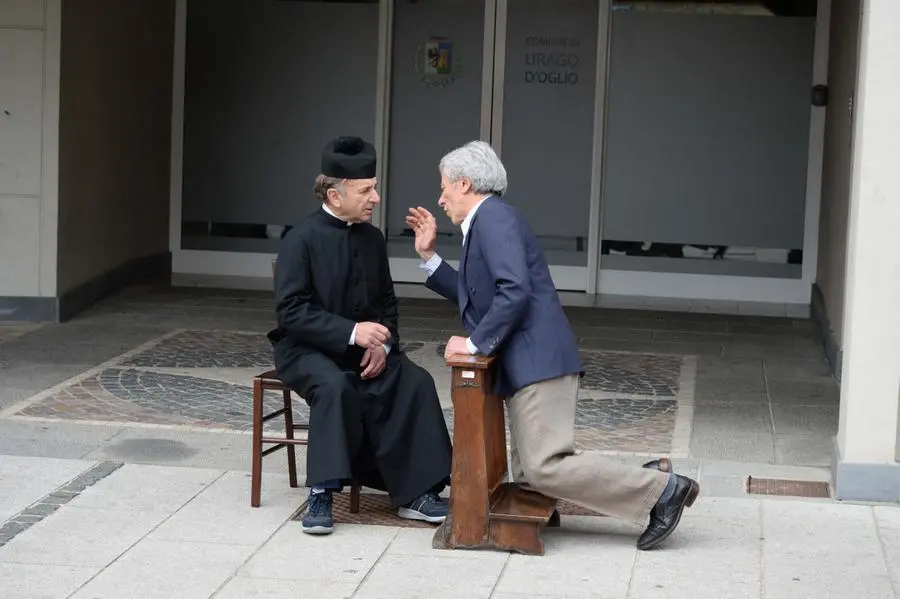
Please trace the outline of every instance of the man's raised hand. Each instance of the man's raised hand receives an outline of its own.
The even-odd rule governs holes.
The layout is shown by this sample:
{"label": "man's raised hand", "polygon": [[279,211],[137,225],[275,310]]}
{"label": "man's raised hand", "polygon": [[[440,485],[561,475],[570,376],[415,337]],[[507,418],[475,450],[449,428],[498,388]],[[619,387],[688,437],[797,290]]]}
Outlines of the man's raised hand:
{"label": "man's raised hand", "polygon": [[422,259],[427,261],[434,255],[435,249],[437,230],[436,221],[433,215],[426,209],[422,207],[410,208],[406,220],[407,224],[412,228],[415,234],[415,249]]}
{"label": "man's raised hand", "polygon": [[357,345],[366,349],[382,347],[391,337],[390,331],[384,326],[378,323],[372,322],[362,322],[357,324],[354,342]]}

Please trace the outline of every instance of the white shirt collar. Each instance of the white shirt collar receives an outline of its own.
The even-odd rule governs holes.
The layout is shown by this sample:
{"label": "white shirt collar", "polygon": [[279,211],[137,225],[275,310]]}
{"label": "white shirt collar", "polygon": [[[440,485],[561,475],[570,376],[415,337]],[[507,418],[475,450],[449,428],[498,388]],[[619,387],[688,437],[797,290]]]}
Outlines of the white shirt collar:
{"label": "white shirt collar", "polygon": [[349,222],[333,213],[333,211],[326,205],[328,204],[323,203],[322,205],[322,209],[328,214],[335,218],[344,222],[345,222],[348,227],[352,225],[353,224]]}
{"label": "white shirt collar", "polygon": [[487,196],[480,200],[470,211],[464,220],[461,224],[461,230],[463,237],[463,241],[465,241],[468,232],[471,225],[471,222],[476,212],[482,203],[491,196]]}

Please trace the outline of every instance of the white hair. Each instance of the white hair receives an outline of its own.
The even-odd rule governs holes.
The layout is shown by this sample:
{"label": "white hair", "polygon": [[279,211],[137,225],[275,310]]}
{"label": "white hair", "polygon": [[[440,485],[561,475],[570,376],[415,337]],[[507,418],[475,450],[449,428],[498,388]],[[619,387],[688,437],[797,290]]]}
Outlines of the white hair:
{"label": "white hair", "polygon": [[446,154],[439,163],[439,169],[449,182],[455,182],[463,178],[467,178],[472,182],[473,191],[480,194],[495,194],[501,197],[507,188],[507,175],[505,167],[490,145],[483,141],[473,141]]}

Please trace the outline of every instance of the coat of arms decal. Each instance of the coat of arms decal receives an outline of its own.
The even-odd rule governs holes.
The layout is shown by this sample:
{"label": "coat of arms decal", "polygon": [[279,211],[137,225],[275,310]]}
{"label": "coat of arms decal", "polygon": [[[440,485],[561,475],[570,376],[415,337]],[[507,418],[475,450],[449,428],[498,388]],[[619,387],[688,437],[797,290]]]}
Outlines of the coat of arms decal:
{"label": "coat of arms decal", "polygon": [[433,37],[425,43],[417,47],[414,62],[414,67],[420,78],[429,88],[446,87],[455,81],[460,72],[459,57],[454,55],[454,44],[452,40],[444,37]]}

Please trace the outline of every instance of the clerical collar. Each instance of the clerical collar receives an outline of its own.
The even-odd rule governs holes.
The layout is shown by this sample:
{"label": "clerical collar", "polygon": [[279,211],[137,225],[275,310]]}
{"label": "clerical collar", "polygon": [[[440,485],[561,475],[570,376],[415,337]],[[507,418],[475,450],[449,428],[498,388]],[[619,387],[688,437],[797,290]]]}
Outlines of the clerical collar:
{"label": "clerical collar", "polygon": [[465,241],[466,237],[472,221],[476,212],[482,203],[491,196],[487,196],[479,201],[470,211],[464,220],[461,224],[461,230],[463,237],[463,241]]}
{"label": "clerical collar", "polygon": [[333,213],[333,212],[324,202],[321,207],[325,212],[334,218],[343,222],[349,227],[354,224],[342,218]]}

